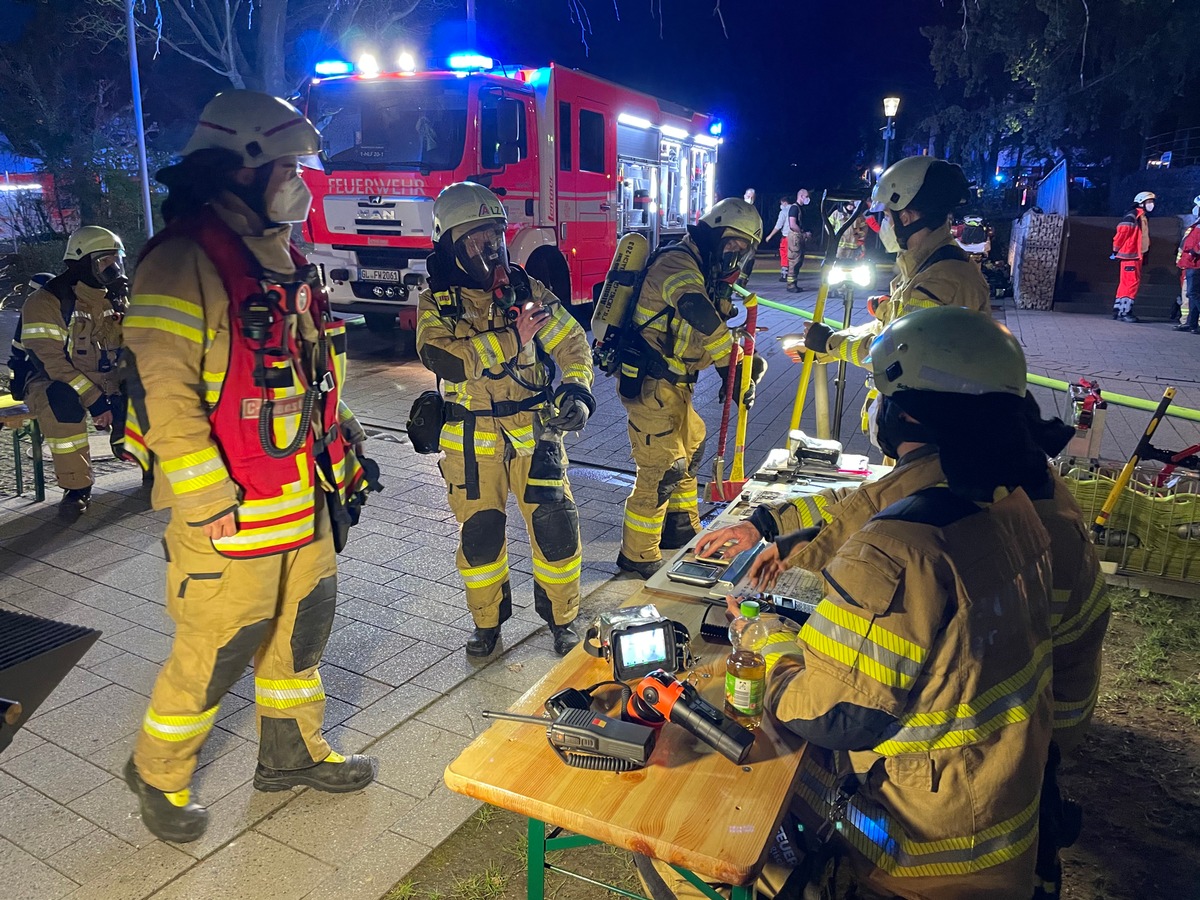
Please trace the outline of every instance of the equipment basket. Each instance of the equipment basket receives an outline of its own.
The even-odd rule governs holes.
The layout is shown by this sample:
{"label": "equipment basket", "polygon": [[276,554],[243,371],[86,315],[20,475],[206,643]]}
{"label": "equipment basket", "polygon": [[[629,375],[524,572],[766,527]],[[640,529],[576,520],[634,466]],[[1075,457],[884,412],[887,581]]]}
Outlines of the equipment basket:
{"label": "equipment basket", "polygon": [[[1194,472],[1177,469],[1164,479],[1160,479],[1161,465],[1148,461],[1138,466],[1119,499],[1103,534],[1097,540],[1097,550],[1101,560],[1115,564],[1126,574],[1140,574],[1193,583],[1200,580],[1200,480]],[[1094,465],[1085,460],[1058,459],[1055,466],[1082,509],[1088,526],[1095,521],[1123,466],[1120,462],[1102,461]]]}

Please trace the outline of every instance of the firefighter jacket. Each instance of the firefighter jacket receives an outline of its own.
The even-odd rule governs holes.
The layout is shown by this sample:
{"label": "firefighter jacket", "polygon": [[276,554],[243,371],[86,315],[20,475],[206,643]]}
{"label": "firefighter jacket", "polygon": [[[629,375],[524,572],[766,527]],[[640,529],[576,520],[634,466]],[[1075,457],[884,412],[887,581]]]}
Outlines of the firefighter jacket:
{"label": "firefighter jacket", "polygon": [[665,365],[664,369],[647,373],[652,377],[662,378],[676,384],[694,384],[699,372],[711,365],[728,367],[733,344],[732,335],[726,323],[734,311],[729,300],[721,300],[714,306],[702,269],[702,255],[690,234],[670,248],[658,253],[648,268],[637,299],[633,317],[633,325]]}
{"label": "firefighter jacket", "polygon": [[1110,615],[1110,603],[1105,593],[1106,585],[1081,510],[1061,477],[1052,472],[1046,491],[1032,494],[1035,509],[1050,538],[1053,573],[1050,619],[1053,644],[1054,739],[1064,754],[1070,753],[1082,742],[1091,720],[1097,698],[1101,669],[1102,646]]}
{"label": "firefighter jacket", "polygon": [[888,324],[914,310],[942,306],[958,306],[987,313],[990,306],[989,288],[979,269],[959,247],[946,224],[931,232],[919,248],[901,252],[896,259],[899,272],[890,284],[890,295],[878,303],[874,320],[830,335],[827,342],[827,353],[834,358],[847,360],[855,365],[864,366],[872,343]]}
{"label": "firefighter jacket", "polygon": [[[361,488],[362,472],[347,446],[365,436],[339,395],[345,369],[345,327],[328,321],[324,291],[315,291],[307,311],[274,314],[265,341],[280,352],[257,358],[250,335],[248,299],[262,297],[260,279],[268,272],[281,282],[294,275],[303,258],[289,246],[290,227],[263,228],[260,219],[240,200],[226,192],[189,222],[167,228],[147,249],[137,268],[130,311],[125,322],[130,371],[127,447],[145,466],[153,453],[156,475],[152,498],[154,508],[170,508],[195,527],[237,511],[238,533],[213,543],[217,550],[230,557],[263,556],[311,543],[318,491],[335,492],[341,502]],[[309,400],[315,402],[310,416],[303,412]]]}
{"label": "firefighter jacket", "polygon": [[420,296],[416,338],[418,354],[426,367],[443,380],[448,413],[440,435],[440,449],[448,453],[503,458],[506,443],[519,456],[532,456],[537,441],[544,436],[534,422],[552,399],[554,368],[559,370],[562,386],[575,385],[587,390],[589,402],[593,373],[590,347],[584,330],[553,293],[535,278],[528,278],[531,298],[551,312],[532,342],[521,346],[517,332],[494,301],[492,292],[451,286],[443,290],[424,290]]}
{"label": "firefighter jacket", "polygon": [[921,491],[882,510],[848,540],[822,569],[828,592],[798,636],[804,659],[784,656],[768,676],[766,705],[779,721],[817,747],[835,751],[832,769],[802,765],[797,794],[818,816],[833,824],[856,851],[897,883],[907,877],[944,876],[998,881],[1008,897],[1028,896],[1032,878],[1042,774],[1051,737],[1049,598],[1051,579],[1049,539],[1028,497],[1020,489],[984,506],[959,499],[942,486]]}
{"label": "firefighter jacket", "polygon": [[1185,229],[1177,256],[1177,266],[1181,269],[1200,269],[1200,223],[1194,223]]}
{"label": "firefighter jacket", "polygon": [[1113,254],[1119,259],[1140,259],[1149,249],[1150,244],[1148,220],[1143,210],[1136,207],[1125,214],[1118,224],[1113,239]]}
{"label": "firefighter jacket", "polygon": [[44,288],[35,291],[23,305],[20,341],[34,366],[31,381],[43,379],[67,384],[74,390],[85,410],[106,397],[119,392],[118,358],[122,345],[121,314],[103,288],[93,288],[81,282],[71,286],[63,285],[63,290],[74,290],[74,308],[64,320],[64,305],[55,294]]}
{"label": "firefighter jacket", "polygon": [[[1081,743],[1091,719],[1097,697],[1101,664],[1101,649],[1110,613],[1103,577],[1080,510],[1062,479],[1051,470],[1045,491],[1031,496],[1035,511],[1050,537],[1053,580],[1050,617],[1053,651],[1054,738],[1064,753],[1069,753]],[[820,528],[806,545],[789,557],[789,565],[820,573],[832,560],[843,544],[878,512],[897,501],[945,481],[936,445],[925,445],[903,456],[891,471],[878,480],[852,488],[839,488],[758,508],[751,519],[767,539],[806,528]]]}

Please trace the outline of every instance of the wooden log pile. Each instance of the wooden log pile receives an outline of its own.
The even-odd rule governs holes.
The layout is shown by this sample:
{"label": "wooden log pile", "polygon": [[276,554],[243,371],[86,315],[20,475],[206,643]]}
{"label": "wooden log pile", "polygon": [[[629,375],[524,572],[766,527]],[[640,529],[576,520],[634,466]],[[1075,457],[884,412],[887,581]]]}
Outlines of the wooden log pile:
{"label": "wooden log pile", "polygon": [[1011,247],[1015,306],[1026,309],[1051,309],[1057,276],[1064,229],[1064,217],[1054,214],[1042,214],[1029,209],[1014,225]]}

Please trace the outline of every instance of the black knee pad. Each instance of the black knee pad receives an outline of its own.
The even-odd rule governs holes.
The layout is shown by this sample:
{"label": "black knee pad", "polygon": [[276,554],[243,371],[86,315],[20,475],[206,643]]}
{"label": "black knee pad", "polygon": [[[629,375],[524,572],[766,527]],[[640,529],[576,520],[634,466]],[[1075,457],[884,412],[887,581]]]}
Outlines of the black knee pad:
{"label": "black knee pad", "polygon": [[288,771],[309,767],[320,761],[312,759],[295,719],[264,716],[261,718],[260,731],[259,759],[262,764],[271,768]]}
{"label": "black knee pad", "polygon": [[685,476],[687,469],[687,460],[681,458],[674,461],[661,478],[657,487],[657,496],[659,505],[665,504]]}
{"label": "black knee pad", "polygon": [[321,658],[333,624],[337,592],[336,575],[330,575],[320,580],[310,593],[299,602],[291,639],[291,645],[294,669],[299,671],[316,666]]}
{"label": "black knee pad", "polygon": [[533,535],[542,553],[548,561],[554,562],[572,557],[579,551],[579,520],[577,507],[571,499],[564,499],[556,502],[540,504],[531,515]]}
{"label": "black knee pad", "polygon": [[488,509],[476,512],[463,524],[461,532],[461,543],[464,556],[468,564],[473,567],[493,562],[499,557],[505,541],[506,515],[503,510]]}
{"label": "black knee pad", "polygon": [[222,698],[239,679],[269,631],[270,620],[264,620],[240,628],[233,638],[218,650],[207,688],[204,708],[209,709],[218,704]]}
{"label": "black knee pad", "polygon": [[52,381],[47,389],[47,399],[52,413],[57,421],[64,423],[78,423],[84,421],[85,412],[78,395],[73,388],[62,382]]}

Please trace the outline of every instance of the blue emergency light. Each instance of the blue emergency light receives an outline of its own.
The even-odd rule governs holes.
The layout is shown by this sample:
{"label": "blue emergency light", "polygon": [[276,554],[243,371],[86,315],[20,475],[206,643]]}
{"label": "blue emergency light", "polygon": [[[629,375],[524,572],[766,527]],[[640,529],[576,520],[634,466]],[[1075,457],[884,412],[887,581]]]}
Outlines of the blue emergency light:
{"label": "blue emergency light", "polygon": [[448,64],[451,69],[458,70],[489,70],[493,68],[494,62],[492,58],[473,52],[463,52],[453,54],[448,57]]}
{"label": "blue emergency light", "polygon": [[349,62],[342,60],[324,60],[316,63],[314,67],[315,73],[320,76],[333,76],[350,74],[353,70],[353,66]]}
{"label": "blue emergency light", "polygon": [[712,136],[720,136],[723,131],[723,122],[718,119],[711,121],[708,130]]}

